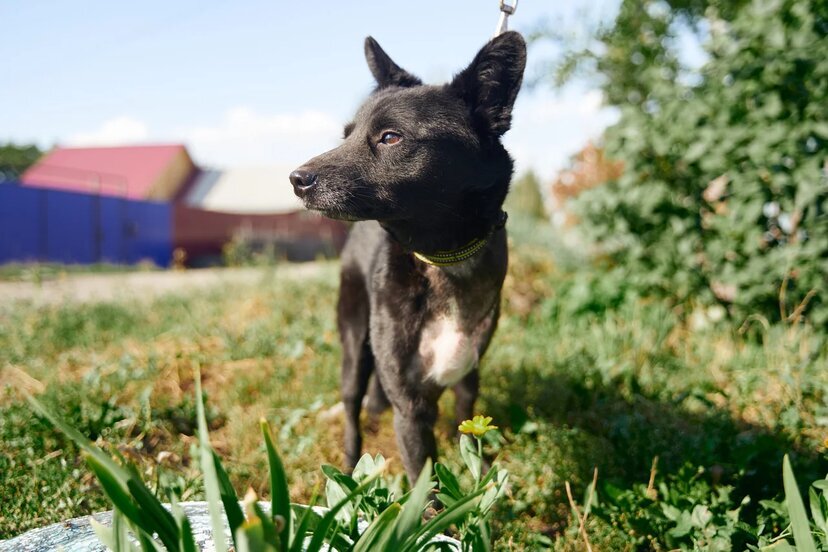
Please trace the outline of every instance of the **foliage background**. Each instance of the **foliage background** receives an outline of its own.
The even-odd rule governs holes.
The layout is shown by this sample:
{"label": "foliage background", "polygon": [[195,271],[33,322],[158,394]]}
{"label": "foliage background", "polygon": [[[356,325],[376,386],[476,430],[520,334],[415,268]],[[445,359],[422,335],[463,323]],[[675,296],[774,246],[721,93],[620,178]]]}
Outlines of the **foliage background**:
{"label": "foliage background", "polygon": [[[598,30],[589,45],[566,52],[555,74],[560,83],[578,72],[591,72],[601,83],[607,102],[620,110],[621,119],[606,132],[604,146],[609,157],[623,162],[624,172],[607,185],[581,194],[572,205],[590,242],[598,243],[622,280],[636,293],[671,297],[677,304],[722,305],[736,321],[754,315],[770,320],[809,318],[817,325],[828,322],[826,275],[828,271],[828,61],[828,4],[823,0],[755,0],[751,2],[674,2],[624,1],[613,25]],[[696,72],[681,66],[675,40],[680,27],[706,28],[708,61]]]}

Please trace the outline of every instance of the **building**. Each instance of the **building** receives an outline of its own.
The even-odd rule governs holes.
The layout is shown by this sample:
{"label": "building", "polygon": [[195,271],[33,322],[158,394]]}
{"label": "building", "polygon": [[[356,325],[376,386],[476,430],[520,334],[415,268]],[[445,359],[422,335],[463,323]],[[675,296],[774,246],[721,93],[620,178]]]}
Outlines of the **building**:
{"label": "building", "polygon": [[276,255],[292,260],[307,260],[337,254],[344,242],[347,230],[343,223],[326,219],[306,211],[295,197],[287,177],[290,167],[266,167],[223,171],[202,169],[196,166],[183,145],[151,145],[145,146],[83,148],[56,148],[23,174],[19,183],[0,185],[0,263],[15,261],[39,261],[88,264],[101,262],[127,264],[148,260],[160,266],[169,266],[177,249],[193,266],[220,263],[223,246],[232,241],[246,241],[251,248],[271,248]]}

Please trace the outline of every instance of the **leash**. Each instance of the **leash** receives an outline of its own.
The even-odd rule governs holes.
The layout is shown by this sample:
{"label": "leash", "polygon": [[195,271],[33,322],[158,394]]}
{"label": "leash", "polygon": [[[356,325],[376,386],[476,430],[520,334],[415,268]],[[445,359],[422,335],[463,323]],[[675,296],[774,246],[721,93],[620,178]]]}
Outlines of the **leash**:
{"label": "leash", "polygon": [[494,36],[500,35],[508,30],[508,18],[515,13],[518,4],[518,0],[500,0],[500,9],[501,13],[495,32]]}

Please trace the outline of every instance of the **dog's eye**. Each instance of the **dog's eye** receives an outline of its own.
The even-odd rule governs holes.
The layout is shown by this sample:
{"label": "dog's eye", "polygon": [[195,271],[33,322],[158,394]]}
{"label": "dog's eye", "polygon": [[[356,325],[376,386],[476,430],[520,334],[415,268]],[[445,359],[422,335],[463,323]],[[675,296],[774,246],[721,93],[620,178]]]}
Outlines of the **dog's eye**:
{"label": "dog's eye", "polygon": [[394,145],[398,143],[402,140],[402,136],[394,132],[384,132],[380,140],[380,143],[386,145]]}

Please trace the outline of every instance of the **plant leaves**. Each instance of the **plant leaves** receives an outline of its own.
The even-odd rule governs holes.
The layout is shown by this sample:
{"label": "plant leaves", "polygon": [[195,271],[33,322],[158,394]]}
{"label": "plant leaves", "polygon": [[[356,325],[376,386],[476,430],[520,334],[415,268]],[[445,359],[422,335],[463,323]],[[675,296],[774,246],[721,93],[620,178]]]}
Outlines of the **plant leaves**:
{"label": "plant leaves", "polygon": [[420,473],[416,483],[409,496],[403,508],[394,532],[394,543],[403,541],[420,525],[428,496],[433,487],[433,484],[431,479],[432,469],[431,459],[427,459]]}
{"label": "plant leaves", "polygon": [[404,509],[400,505],[395,503],[390,506],[378,516],[372,522],[354,545],[353,552],[369,552],[375,550],[386,550],[391,549],[390,545],[401,520],[400,512],[405,513]]}
{"label": "plant leaves", "polygon": [[213,458],[213,451],[209,441],[208,430],[202,395],[200,367],[196,363],[195,372],[195,396],[200,447],[200,464],[204,479],[205,493],[208,505],[208,510],[210,515],[214,546],[216,552],[227,552],[227,545],[224,535],[224,527],[222,518],[220,485],[215,464]]}
{"label": "plant leaves", "polygon": [[283,464],[274,446],[269,426],[263,418],[260,425],[264,438],[267,451],[270,476],[272,503],[271,513],[274,517],[279,516],[283,517],[284,526],[279,535],[281,543],[281,550],[288,550],[291,531],[291,508],[287,478]]}
{"label": "plant leaves", "polygon": [[791,521],[791,528],[796,546],[798,552],[816,552],[816,547],[810,530],[810,526],[801,496],[793,473],[788,455],[786,454],[783,459],[783,480],[786,502]]}

